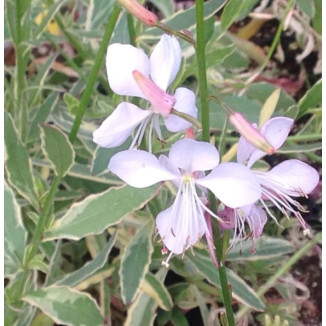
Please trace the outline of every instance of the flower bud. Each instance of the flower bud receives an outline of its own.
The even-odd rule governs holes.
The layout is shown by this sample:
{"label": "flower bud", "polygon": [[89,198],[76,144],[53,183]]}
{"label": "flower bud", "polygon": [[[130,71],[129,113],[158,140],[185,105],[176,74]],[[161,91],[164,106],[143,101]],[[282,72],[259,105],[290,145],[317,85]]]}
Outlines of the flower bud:
{"label": "flower bud", "polygon": [[259,149],[269,154],[271,154],[275,153],[275,149],[266,139],[259,131],[258,129],[251,125],[241,113],[236,112],[231,114],[230,118],[230,122],[245,139],[254,146]]}
{"label": "flower bud", "polygon": [[129,12],[134,16],[145,24],[150,27],[155,26],[157,21],[158,21],[158,17],[153,13],[148,10],[143,6],[135,0],[118,0],[119,3]]}
{"label": "flower bud", "polygon": [[133,76],[138,86],[148,100],[153,106],[153,111],[161,114],[165,119],[169,115],[176,101],[174,97],[170,95],[165,92],[160,88],[150,79],[137,70],[133,70]]}

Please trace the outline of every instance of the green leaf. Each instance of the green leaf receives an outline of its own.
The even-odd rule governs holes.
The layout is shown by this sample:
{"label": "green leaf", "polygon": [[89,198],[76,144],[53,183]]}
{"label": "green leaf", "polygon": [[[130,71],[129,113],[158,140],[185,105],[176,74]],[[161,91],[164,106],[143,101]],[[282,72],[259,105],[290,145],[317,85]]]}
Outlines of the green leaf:
{"label": "green leaf", "polygon": [[[162,20],[163,23],[169,26],[174,29],[179,30],[185,30],[189,29],[196,24],[196,9],[194,5],[190,8],[185,10],[181,10],[177,12],[173,15],[166,19]],[[204,3],[204,20],[212,16],[221,9],[227,0],[211,0]],[[163,31],[155,27],[154,28],[150,28],[145,31],[140,37],[141,38],[151,39],[155,39],[162,35]]]}
{"label": "green leaf", "polygon": [[204,326],[208,326],[209,314],[209,313],[205,300],[200,291],[195,285],[191,285],[192,292],[193,292],[196,298],[201,314]]}
{"label": "green leaf", "polygon": [[314,3],[316,11],[315,16],[312,22],[313,27],[316,31],[318,33],[321,35],[322,35],[322,0],[314,0]]}
{"label": "green leaf", "polygon": [[[261,299],[257,295],[253,289],[248,285],[238,276],[234,273],[231,270],[227,269],[227,273],[228,283],[230,283],[232,287],[232,296],[247,306],[253,309],[260,311],[264,310],[265,306]],[[188,252],[187,251],[186,256],[192,264],[191,268],[195,268],[197,272],[206,278],[210,283],[221,289],[218,269],[216,268],[208,254],[205,250],[195,250],[195,256]]]}
{"label": "green leaf", "polygon": [[228,29],[237,18],[240,13],[245,2],[244,0],[230,0],[226,5],[224,8],[221,18],[221,26],[222,30],[224,30]]}
{"label": "green leaf", "polygon": [[44,154],[49,161],[57,176],[62,177],[68,172],[72,165],[74,161],[75,155],[73,148],[69,141],[68,137],[59,129],[57,127],[44,125],[40,127],[41,131],[42,149]]}
{"label": "green leaf", "polygon": [[129,148],[131,144],[131,139],[129,138],[128,140],[124,142],[121,146],[113,148],[107,148],[97,147],[96,151],[95,151],[92,163],[91,169],[91,173],[94,174],[98,174],[106,170],[110,160],[113,155],[123,150],[125,150]]}
{"label": "green leaf", "polygon": [[67,107],[70,114],[75,115],[76,115],[77,112],[80,105],[80,101],[75,97],[69,93],[65,93],[63,97],[63,99]]}
{"label": "green leaf", "polygon": [[297,3],[301,11],[306,14],[310,19],[314,18],[316,12],[315,9],[314,1],[310,0],[297,0]]}
{"label": "green leaf", "polygon": [[127,318],[124,325],[127,326],[152,326],[156,315],[155,311],[157,306],[155,302],[148,294],[141,292],[135,301],[133,302],[128,310]]}
{"label": "green leaf", "polygon": [[295,144],[297,143],[287,141],[281,148],[276,151],[279,153],[291,153],[310,152],[311,152],[323,149],[322,148],[322,142],[318,142],[302,144]]}
{"label": "green leaf", "polygon": [[[91,168],[90,166],[78,163],[75,163],[67,173],[67,175],[80,179],[92,181],[105,184],[111,185],[115,185],[115,186],[124,184],[123,183],[123,182],[109,172],[101,174],[101,176],[95,176],[91,174]],[[33,164],[37,166],[51,167],[50,163],[44,160],[38,159],[33,159]]]}
{"label": "green leaf", "polygon": [[229,261],[242,260],[240,261],[247,260],[253,261],[258,260],[269,259],[274,257],[278,257],[293,252],[294,249],[291,243],[283,239],[261,236],[256,242],[255,248],[256,248],[254,255],[252,252],[252,243],[249,241],[245,241],[234,246],[229,252],[226,259]]}
{"label": "green leaf", "polygon": [[174,11],[174,4],[173,0],[163,0],[165,1],[159,0],[150,0],[150,2],[156,6],[162,13],[164,16],[165,17],[169,17],[173,15]]}
{"label": "green leaf", "polygon": [[93,260],[89,262],[79,269],[71,273],[66,275],[66,276],[55,283],[57,285],[63,285],[67,286],[74,287],[80,283],[87,278],[88,278],[95,274],[98,270],[104,266],[107,261],[109,253],[110,253],[115,243],[117,237],[115,233],[110,239],[104,246],[99,254]]}
{"label": "green leaf", "polygon": [[25,301],[32,305],[37,307],[54,320],[57,324],[61,324],[74,326],[78,325],[93,326],[102,326],[104,321],[100,313],[99,307],[95,301],[90,295],[72,290],[68,288],[64,287],[51,286],[51,287],[44,288],[27,294],[23,299]]}
{"label": "green leaf", "polygon": [[4,211],[4,247],[5,275],[14,274],[21,266],[23,259],[26,245],[27,233],[22,222],[21,210],[17,202],[13,191],[9,187],[5,182],[4,185],[4,204],[5,202]]}
{"label": "green leaf", "polygon": [[[246,96],[247,97],[257,102],[257,101],[261,103],[262,106],[264,104],[266,100],[270,95],[277,87],[269,83],[263,82],[259,82],[261,83],[257,83],[251,84],[245,94]],[[279,100],[275,109],[275,112],[282,112],[287,109],[291,106],[296,104],[296,103],[293,98],[288,95],[287,93],[282,90],[280,96]]]}
{"label": "green leaf", "polygon": [[140,229],[126,247],[121,259],[120,277],[121,287],[121,293],[124,303],[130,303],[134,299],[140,288],[140,286],[148,270],[151,259],[151,255],[153,251],[152,238],[154,224],[154,220],[151,216],[141,229]]}
{"label": "green leaf", "polygon": [[189,326],[188,320],[187,319],[184,314],[178,307],[174,307],[171,318],[171,321],[172,325],[177,326]]}
{"label": "green leaf", "polygon": [[156,276],[150,273],[147,273],[145,278],[141,286],[142,290],[153,298],[161,309],[166,310],[170,310],[173,308],[173,304],[172,299],[169,293],[163,283],[159,280],[158,280]]}
{"label": "green leaf", "polygon": [[[257,122],[259,117],[260,107],[257,102],[254,101],[245,97],[230,96],[228,95],[226,96],[221,96],[224,102],[225,102],[235,111],[243,113],[247,120],[251,122]],[[222,129],[225,121],[226,115],[224,108],[214,101],[210,101],[210,115],[211,127],[218,129]]]}
{"label": "green leaf", "polygon": [[29,201],[34,207],[38,207],[38,201],[32,174],[32,168],[28,153],[25,147],[22,143],[18,136],[18,132],[15,127],[12,119],[10,115],[5,111],[4,116],[4,130],[5,152],[5,157],[6,169],[8,173],[8,178],[12,186],[16,189],[18,193]]}
{"label": "green leaf", "polygon": [[81,202],[74,204],[71,207],[63,217],[55,222],[52,228],[45,235],[46,240],[62,238],[78,240],[90,234],[96,234],[100,233],[106,228],[117,223],[126,215],[144,206],[155,194],[157,186],[148,187],[143,189],[136,189],[132,187],[126,186],[118,188],[112,188],[102,193],[89,196]]}
{"label": "green leaf", "polygon": [[309,108],[314,108],[321,105],[322,99],[322,81],[321,79],[315,83],[312,88],[307,91],[303,98],[301,98],[298,104],[299,106],[299,112],[298,117],[300,117],[304,115]]}
{"label": "green leaf", "polygon": [[34,141],[38,139],[39,139],[39,132],[38,125],[41,123],[45,123],[51,112],[56,105],[58,101],[59,97],[57,93],[54,92],[49,95],[41,105],[40,107],[36,109],[34,116],[32,117],[29,129],[28,138],[29,141]]}

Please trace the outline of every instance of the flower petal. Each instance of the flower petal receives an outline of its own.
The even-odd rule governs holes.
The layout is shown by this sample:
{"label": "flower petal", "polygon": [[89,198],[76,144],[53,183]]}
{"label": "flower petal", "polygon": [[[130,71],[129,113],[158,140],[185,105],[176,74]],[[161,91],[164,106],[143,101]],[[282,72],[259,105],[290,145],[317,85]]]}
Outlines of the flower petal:
{"label": "flower petal", "polygon": [[255,151],[256,151],[256,148],[251,144],[242,136],[241,136],[238,143],[237,156],[237,162],[242,164],[250,158],[251,154]]}
{"label": "flower petal", "polygon": [[126,150],[128,151],[123,151],[116,154],[112,157],[108,166],[109,170],[115,174],[124,181],[131,186],[138,188],[143,188],[164,180],[172,180],[178,178],[178,176],[173,174],[163,166],[160,163],[157,158],[153,155],[145,151],[139,150]]}
{"label": "flower petal", "polygon": [[272,177],[281,187],[286,193],[292,196],[303,196],[304,194],[308,194],[314,190],[317,185],[319,181],[319,176],[318,172],[307,164],[301,161],[294,159],[290,159],[292,160],[287,160],[279,164],[272,169],[266,173],[270,178]]}
{"label": "flower petal", "polygon": [[261,187],[256,177],[246,166],[232,162],[228,162],[221,164],[205,177],[201,179],[196,180],[196,183],[210,189],[215,195],[219,199],[227,206],[234,208],[241,207],[256,202],[261,196]]}
{"label": "flower petal", "polygon": [[201,142],[190,139],[182,139],[173,144],[170,150],[169,158],[174,165],[184,170],[189,173],[197,171],[204,171],[209,170],[217,166],[219,162],[219,154],[216,148],[212,144],[205,142]]}
{"label": "flower petal", "polygon": [[[277,150],[282,146],[286,139],[293,125],[294,120],[289,118],[283,117],[276,117],[269,120],[262,126],[260,131],[265,137],[268,142]],[[251,167],[255,162],[267,154],[263,151],[256,149],[252,154],[248,162],[248,167]]]}
{"label": "flower petal", "polygon": [[109,84],[112,90],[119,95],[134,96],[145,98],[145,97],[134,79],[132,74],[133,70],[137,70],[147,77],[149,76],[150,68],[150,63],[149,59],[142,49],[138,49],[128,44],[113,43],[108,47],[106,59],[106,65]]}
{"label": "flower petal", "polygon": [[198,218],[198,214],[194,212],[188,215],[185,211],[187,203],[184,195],[180,195],[177,201],[170,207],[159,214],[156,219],[156,226],[161,237],[166,247],[175,254],[180,254],[196,243],[202,236],[205,232],[205,225],[199,221],[194,220]]}
{"label": "flower petal", "polygon": [[241,208],[244,212],[246,216],[246,220],[252,232],[253,236],[255,239],[259,238],[263,231],[263,229],[267,221],[267,217],[266,212],[262,208],[255,205],[249,205]]}
{"label": "flower petal", "polygon": [[[198,111],[196,105],[195,93],[185,87],[181,87],[176,89],[174,96],[176,102],[173,107],[178,111],[185,113],[192,116],[192,117],[197,118]],[[167,129],[171,132],[179,132],[191,127],[191,123],[175,115],[171,114],[166,118],[164,120]]]}
{"label": "flower petal", "polygon": [[117,107],[110,116],[106,118],[98,129],[94,131],[93,136],[93,141],[100,146],[108,148],[116,147],[122,144],[131,134],[134,129],[145,119],[153,113],[149,110],[143,110],[139,108],[135,105],[125,102],[121,102]]}
{"label": "flower petal", "polygon": [[173,36],[163,34],[160,40],[155,47],[150,57],[151,69],[150,74],[152,79],[161,89],[166,90],[172,82],[176,76],[179,70],[182,57],[181,52],[181,48],[179,43],[177,39]]}
{"label": "flower petal", "polygon": [[265,123],[261,128],[261,132],[272,146],[276,149],[279,149],[283,144],[288,136],[289,133],[293,125],[294,121],[293,119],[285,117],[275,117],[265,122]]}

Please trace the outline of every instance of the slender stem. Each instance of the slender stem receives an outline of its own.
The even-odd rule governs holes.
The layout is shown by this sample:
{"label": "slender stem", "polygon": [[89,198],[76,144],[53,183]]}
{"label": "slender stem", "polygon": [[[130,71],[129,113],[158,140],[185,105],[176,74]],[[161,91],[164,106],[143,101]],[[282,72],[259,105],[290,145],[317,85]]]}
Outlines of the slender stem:
{"label": "slender stem", "polygon": [[47,222],[47,219],[51,210],[52,206],[53,199],[60,181],[60,177],[56,176],[53,179],[50,189],[45,201],[44,206],[41,213],[34,233],[32,241],[32,247],[28,261],[33,258],[36,253],[37,250],[40,243],[43,231]]}
{"label": "slender stem", "polygon": [[135,44],[136,36],[134,24],[133,17],[130,13],[127,13],[128,33],[129,31],[130,44],[134,46],[137,44]]}
{"label": "slender stem", "polygon": [[205,51],[204,28],[204,4],[203,0],[196,0],[196,25],[197,46],[196,51],[198,71],[198,76],[200,95],[201,110],[202,128],[203,129],[202,136],[202,140],[209,142],[210,138],[209,110],[209,105],[207,101],[207,87],[206,68]]}
{"label": "slender stem", "polygon": [[16,83],[15,87],[16,107],[18,114],[18,124],[21,135],[21,138],[24,143],[27,129],[26,121],[28,120],[28,116],[27,107],[23,98],[25,83],[25,68],[23,50],[24,50],[22,32],[22,23],[23,13],[20,11],[23,6],[21,0],[17,0],[16,7],[16,41],[15,45],[16,59]]}
{"label": "slender stem", "polygon": [[[279,277],[280,277],[288,271],[303,255],[309,251],[315,246],[318,241],[318,239],[316,238],[309,242],[292,256],[289,260],[287,260],[285,264],[278,269],[275,274],[273,274],[267,282],[262,286],[259,289],[256,293],[258,297],[262,297],[275,283]],[[236,316],[237,319],[239,319],[246,314],[246,312],[251,308],[245,307],[243,307],[243,308],[239,310]]]}
{"label": "slender stem", "polygon": [[196,47],[196,45],[195,41],[191,36],[176,30],[169,26],[159,21],[157,21],[155,26],[170,34],[174,35],[181,38],[190,43],[195,47]]}
{"label": "slender stem", "polygon": [[81,98],[80,102],[80,106],[76,115],[71,131],[69,135],[69,139],[72,143],[75,139],[79,128],[84,114],[92,93],[99,72],[102,65],[103,59],[105,55],[107,47],[111,38],[114,28],[120,12],[120,7],[116,4],[113,9],[111,14],[110,19],[106,27],[102,41],[99,49],[92,69],[90,74],[89,79],[84,92]]}
{"label": "slender stem", "polygon": [[[207,99],[207,85],[206,70],[205,51],[204,28],[204,0],[196,0],[196,37],[197,35],[196,51],[198,70],[198,79],[200,92],[202,129],[202,140],[209,142],[210,140],[209,106]],[[220,262],[218,268],[223,299],[224,306],[226,310],[226,313],[229,326],[235,326],[235,324],[232,307],[231,294],[229,290],[226,272],[224,264],[220,259],[224,256],[222,252],[222,241],[217,220],[212,219],[214,242],[216,250],[217,256]],[[212,211],[216,211],[216,200],[214,195],[210,192],[209,192],[208,196],[210,204],[210,208]]]}
{"label": "slender stem", "polygon": [[176,110],[173,108],[172,107],[171,113],[193,124],[193,126],[194,126],[199,129],[202,129],[202,126],[199,121],[190,115],[187,114]]}

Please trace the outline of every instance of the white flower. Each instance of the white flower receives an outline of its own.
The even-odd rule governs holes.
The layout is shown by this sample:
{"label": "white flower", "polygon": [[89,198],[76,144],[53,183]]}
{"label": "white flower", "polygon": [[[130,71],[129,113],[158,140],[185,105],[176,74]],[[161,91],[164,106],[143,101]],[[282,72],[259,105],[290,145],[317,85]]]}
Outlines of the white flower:
{"label": "white flower", "polygon": [[[201,238],[204,233],[209,234],[204,215],[205,211],[214,217],[219,218],[207,208],[199,197],[198,192],[206,192],[205,188],[211,190],[219,200],[229,207],[235,208],[253,203],[261,197],[261,190],[256,178],[247,167],[237,163],[223,163],[219,165],[219,155],[217,149],[211,144],[188,139],[183,139],[176,142],[171,148],[168,157],[161,155],[159,159],[147,152],[139,150],[129,150],[120,152],[112,157],[108,167],[110,170],[131,186],[141,188],[149,186],[161,181],[171,180],[177,185],[178,189],[175,200],[173,205],[158,215],[156,221],[158,231],[165,245],[171,252],[167,260],[167,263],[173,253],[180,254],[193,245]],[[213,169],[206,177],[204,171]]]}
{"label": "white flower", "polygon": [[173,96],[165,92],[175,78],[179,70],[182,57],[180,45],[175,37],[164,34],[152,52],[149,59],[143,50],[126,44],[113,44],[108,47],[106,63],[109,84],[112,90],[119,95],[140,97],[149,101],[150,105],[146,111],[130,103],[122,102],[93,134],[93,141],[103,147],[111,148],[121,145],[132,133],[138,126],[131,148],[140,144],[148,125],[150,131],[148,137],[149,149],[151,150],[153,128],[161,141],[162,137],[159,122],[159,117],[161,113],[168,131],[177,132],[185,130],[190,127],[190,123],[170,113],[172,108],[197,118],[197,109],[195,103],[195,96],[193,92],[183,87],[177,88]]}
{"label": "white flower", "polygon": [[[305,222],[299,211],[304,211],[304,208],[295,200],[291,197],[307,196],[317,185],[319,180],[319,175],[317,171],[305,163],[295,159],[290,159],[279,164],[267,172],[253,171],[262,188],[262,196],[259,201],[265,209],[268,214],[277,222],[275,217],[265,202],[267,200],[271,201],[284,215],[288,216],[287,210],[291,212],[297,217],[305,232],[309,232]],[[293,119],[282,117],[276,117],[269,120],[262,126],[260,131],[270,144],[276,149],[280,148],[285,141],[290,131],[293,124]],[[250,144],[242,137],[240,137],[237,156],[238,162],[242,163],[248,160],[247,167],[251,167],[255,162],[267,154],[257,149]]]}

